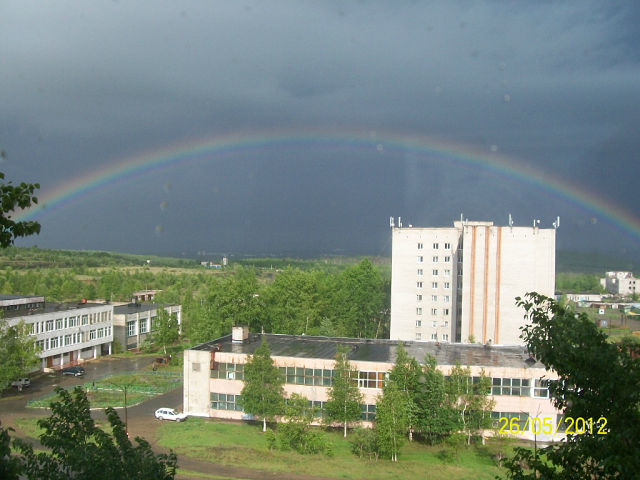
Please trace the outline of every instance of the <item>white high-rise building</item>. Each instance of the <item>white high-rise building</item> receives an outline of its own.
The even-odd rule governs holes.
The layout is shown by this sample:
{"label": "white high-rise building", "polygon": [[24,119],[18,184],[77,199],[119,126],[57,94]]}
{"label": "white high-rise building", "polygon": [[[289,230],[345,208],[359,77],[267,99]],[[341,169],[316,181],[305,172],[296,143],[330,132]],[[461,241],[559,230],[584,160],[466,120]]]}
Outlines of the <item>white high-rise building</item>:
{"label": "white high-rise building", "polygon": [[392,270],[390,339],[395,340],[411,340],[457,342],[477,342],[497,344],[521,344],[520,328],[524,323],[524,310],[515,306],[515,298],[531,291],[553,297],[555,288],[555,228],[545,229],[537,227],[494,226],[493,222],[455,221],[453,227],[436,228],[392,227]]}

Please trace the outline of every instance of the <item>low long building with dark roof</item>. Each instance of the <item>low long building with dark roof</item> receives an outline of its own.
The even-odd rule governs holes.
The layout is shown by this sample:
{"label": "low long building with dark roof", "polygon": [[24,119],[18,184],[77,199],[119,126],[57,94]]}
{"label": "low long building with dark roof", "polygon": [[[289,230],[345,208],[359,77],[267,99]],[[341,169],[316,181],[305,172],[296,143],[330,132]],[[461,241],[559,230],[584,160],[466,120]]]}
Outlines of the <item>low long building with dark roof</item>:
{"label": "low long building with dark roof", "polygon": [[[550,402],[547,382],[557,378],[554,372],[548,371],[543,364],[530,357],[523,346],[491,346],[487,345],[320,337],[267,334],[249,334],[247,327],[235,327],[232,334],[191,348],[184,353],[184,410],[188,415],[233,419],[247,418],[239,403],[245,364],[264,338],[268,343],[275,365],[279,367],[286,380],[285,394],[299,393],[321,409],[327,399],[338,347],[347,347],[349,361],[358,374],[358,385],[363,395],[362,416],[363,423],[375,421],[375,403],[389,372],[394,366],[398,346],[402,345],[409,355],[422,362],[428,354],[435,358],[439,368],[446,376],[456,364],[470,368],[472,378],[484,374],[492,380],[492,396],[495,401],[493,417],[517,418],[524,438],[534,438],[531,417],[549,418],[549,423],[556,425],[562,415]],[[538,440],[558,440],[564,436],[560,433],[551,436],[536,432]]]}

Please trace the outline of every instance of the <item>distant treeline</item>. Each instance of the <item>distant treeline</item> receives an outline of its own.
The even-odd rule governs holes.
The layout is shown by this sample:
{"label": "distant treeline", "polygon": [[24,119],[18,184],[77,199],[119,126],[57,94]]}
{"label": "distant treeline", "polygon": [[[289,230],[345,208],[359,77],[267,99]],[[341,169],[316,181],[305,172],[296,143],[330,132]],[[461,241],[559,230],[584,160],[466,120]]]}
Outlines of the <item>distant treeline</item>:
{"label": "distant treeline", "polygon": [[163,290],[154,300],[161,303],[174,303],[183,305],[183,318],[185,335],[194,343],[209,341],[230,332],[232,325],[249,325],[251,331],[290,334],[383,338],[389,335],[390,290],[389,277],[384,275],[369,260],[363,259],[360,263],[342,266],[339,272],[329,272],[312,268],[305,270],[289,267],[271,272],[251,267],[232,266],[215,273],[200,267],[185,271],[154,271],[149,268],[132,269],[113,266],[101,269],[78,266],[70,268],[21,268],[5,267],[0,270],[0,294],[44,295],[47,301],[72,301],[101,299],[109,301],[131,301],[133,291],[145,289]]}

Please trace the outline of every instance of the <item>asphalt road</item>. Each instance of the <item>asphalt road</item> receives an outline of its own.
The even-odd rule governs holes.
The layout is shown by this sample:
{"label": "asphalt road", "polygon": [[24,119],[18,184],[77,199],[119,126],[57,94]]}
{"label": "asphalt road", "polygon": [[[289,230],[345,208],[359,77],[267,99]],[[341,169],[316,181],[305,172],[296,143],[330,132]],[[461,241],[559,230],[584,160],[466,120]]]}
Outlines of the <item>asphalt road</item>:
{"label": "asphalt road", "polygon": [[[31,378],[31,387],[19,392],[14,388],[5,390],[0,398],[0,421],[1,425],[15,427],[15,419],[33,416],[41,417],[47,415],[47,410],[35,408],[26,408],[27,400],[39,398],[53,391],[56,386],[70,387],[120,373],[139,370],[152,363],[153,357],[127,357],[123,358],[103,357],[83,364],[86,374],[82,377],[63,376],[60,372],[49,374],[41,374]],[[157,444],[156,430],[163,422],[154,418],[154,413],[158,408],[167,407],[182,411],[182,383],[179,388],[153,398],[140,404],[127,408],[128,430],[132,439],[138,436],[148,441],[156,453],[163,452],[167,453],[166,449]],[[219,478],[225,478],[260,480],[331,480],[326,478],[283,472],[278,473],[216,464],[178,456],[178,467],[193,473],[188,475],[178,472],[176,479],[194,480],[212,478],[208,475],[215,475]],[[105,421],[104,409],[92,410],[92,417],[97,421]],[[119,407],[118,412],[124,422],[125,416],[123,409]],[[17,427],[12,436],[24,436]],[[202,473],[203,477],[198,477],[196,473]]]}

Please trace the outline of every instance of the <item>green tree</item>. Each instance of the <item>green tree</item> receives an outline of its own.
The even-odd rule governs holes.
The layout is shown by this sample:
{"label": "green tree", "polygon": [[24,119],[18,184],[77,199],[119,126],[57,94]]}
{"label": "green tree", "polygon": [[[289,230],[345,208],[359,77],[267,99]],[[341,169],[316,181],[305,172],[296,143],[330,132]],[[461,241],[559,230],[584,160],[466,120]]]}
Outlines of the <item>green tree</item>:
{"label": "green tree", "polygon": [[294,393],[288,398],[285,406],[283,422],[278,425],[278,438],[282,449],[287,450],[293,449],[299,453],[306,454],[312,454],[319,453],[326,450],[328,446],[326,438],[322,432],[311,428],[316,412],[305,397]]}
{"label": "green tree", "polygon": [[4,480],[18,480],[23,470],[21,458],[12,454],[11,447],[11,443],[9,431],[14,431],[10,428],[5,428],[0,425],[0,477]]}
{"label": "green tree", "polygon": [[325,405],[325,419],[329,422],[338,422],[343,424],[344,437],[346,437],[348,423],[360,420],[361,412],[362,395],[357,384],[357,373],[351,369],[346,349],[339,349],[336,357],[331,386],[328,393],[328,399]]}
{"label": "green tree", "polygon": [[126,434],[124,426],[114,409],[107,407],[106,412],[112,433],[108,433],[95,425],[90,413],[90,405],[82,387],[77,386],[71,393],[59,387],[55,388],[59,399],[51,404],[51,417],[37,421],[43,432],[40,437],[40,442],[46,451],[34,453],[32,445],[18,439],[13,444],[20,450],[23,460],[23,478],[37,480],[88,479],[103,480],[121,478],[144,480],[160,479],[169,480],[175,477],[177,458],[174,453],[155,455],[147,441],[139,437],[134,440],[138,445],[133,445]]}
{"label": "green tree", "polygon": [[244,368],[244,384],[241,394],[243,410],[263,419],[263,432],[266,432],[266,422],[283,412],[284,396],[283,384],[284,379],[281,373],[272,360],[269,347],[264,337],[263,337],[260,345],[248,360]]}
{"label": "green tree", "polygon": [[525,309],[525,318],[531,322],[524,327],[521,335],[533,356],[558,375],[558,381],[548,384],[554,406],[564,412],[565,418],[593,420],[593,428],[580,435],[569,434],[566,441],[543,448],[544,462],[536,451],[517,449],[514,457],[506,462],[508,479],[579,479],[588,478],[608,479],[637,478],[640,469],[640,346],[624,341],[619,344],[609,343],[606,337],[584,313],[578,314],[564,308],[551,299],[536,293],[528,293],[524,299],[518,298],[516,303]]}
{"label": "green tree", "polygon": [[[5,248],[13,244],[15,238],[27,236],[40,233],[40,225],[34,221],[23,221],[17,222],[12,219],[11,213],[18,209],[25,209],[37,203],[37,198],[33,195],[36,189],[40,188],[39,184],[28,184],[23,182],[18,185],[14,185],[10,182],[4,182],[5,175],[0,171],[0,248]],[[4,157],[4,150],[1,155]]]}
{"label": "green tree", "polygon": [[415,358],[409,356],[402,344],[398,344],[396,351],[396,358],[394,366],[389,374],[389,382],[394,382],[398,389],[407,395],[407,403],[408,433],[410,442],[413,438],[413,432],[420,415],[417,408],[416,397],[421,376],[421,367]]}
{"label": "green tree", "polygon": [[388,381],[385,386],[382,395],[378,397],[376,404],[376,423],[375,427],[377,448],[381,457],[390,458],[393,462],[397,462],[400,449],[405,440],[405,435],[409,427],[410,421],[410,406],[411,400],[407,392],[401,390],[399,385],[392,381]]}
{"label": "green tree", "polygon": [[38,366],[40,360],[37,354],[34,343],[34,338],[30,335],[27,326],[22,322],[12,325],[8,323],[7,319],[0,318],[0,366],[0,388],[3,388],[17,378],[23,377]]}
{"label": "green tree", "polygon": [[157,318],[155,323],[152,327],[153,329],[152,334],[154,342],[155,342],[163,347],[163,351],[166,356],[167,352],[167,345],[171,345],[177,341],[179,337],[179,327],[176,314],[167,312],[164,308],[158,306],[157,313]]}
{"label": "green tree", "polygon": [[386,293],[385,284],[379,272],[368,259],[364,259],[358,264],[345,270],[336,280],[333,286],[332,299],[332,315],[339,325],[339,332],[341,336],[364,338],[381,338],[388,328],[389,312],[386,306]]}
{"label": "green tree", "polygon": [[434,357],[427,355],[418,382],[417,390],[414,399],[418,413],[417,418],[417,427],[429,443],[439,443],[458,429],[457,414],[448,401],[446,393],[445,380],[443,374],[438,370],[436,361]]}
{"label": "green tree", "polygon": [[464,368],[457,364],[452,369],[446,387],[449,405],[457,414],[460,430],[467,435],[467,444],[471,444],[471,437],[492,425],[490,414],[495,403],[490,397],[490,381],[482,371],[478,381],[474,384],[469,367]]}

